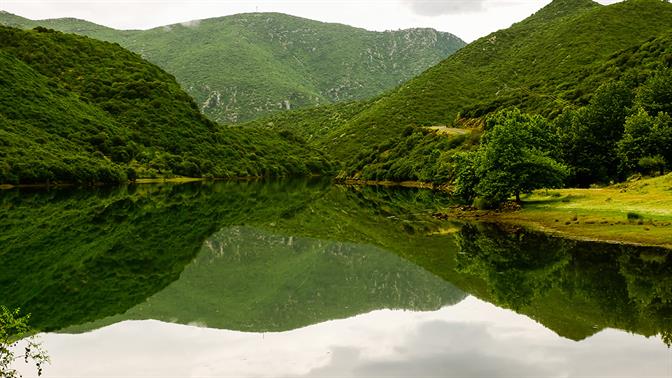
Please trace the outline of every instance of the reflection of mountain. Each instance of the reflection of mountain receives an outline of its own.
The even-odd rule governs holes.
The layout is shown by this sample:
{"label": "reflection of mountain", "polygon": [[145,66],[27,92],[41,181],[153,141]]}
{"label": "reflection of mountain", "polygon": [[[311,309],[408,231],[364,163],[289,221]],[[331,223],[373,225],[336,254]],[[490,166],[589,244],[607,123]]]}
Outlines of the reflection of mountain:
{"label": "reflection of mountain", "polygon": [[[645,335],[661,334],[671,342],[672,320],[668,314],[672,314],[672,255],[669,250],[567,240],[521,229],[501,229],[491,225],[468,226],[439,224],[429,216],[432,208],[442,201],[441,196],[429,191],[406,190],[402,191],[363,188],[358,190],[330,190],[304,209],[303,213],[284,220],[274,228],[290,229],[305,235],[329,235],[333,238],[352,241],[363,240],[391,251],[465,291],[482,299],[529,316],[560,335],[575,340],[583,339],[605,328],[617,328]],[[436,235],[441,230],[458,229],[457,237]]]}
{"label": "reflection of mountain", "polygon": [[373,246],[273,234],[248,227],[225,228],[206,241],[200,254],[184,271],[179,279],[143,303],[131,309],[124,315],[65,331],[80,331],[127,319],[156,319],[187,324],[193,323],[215,328],[260,332],[289,330],[333,319],[348,317],[383,308],[423,311],[436,310],[446,305],[455,304],[465,297],[464,293],[447,282],[389,252]]}
{"label": "reflection of mountain", "polygon": [[0,217],[4,225],[0,237],[0,304],[30,313],[33,326],[42,330],[52,330],[124,312],[177,279],[184,268],[198,253],[204,240],[224,225],[281,218],[295,212],[324,190],[324,185],[309,185],[305,182],[263,183],[225,183],[170,186],[135,186],[112,189],[30,191],[5,191],[0,194]]}
{"label": "reflection of mountain", "polygon": [[54,330],[88,322],[95,323],[66,329],[71,333],[126,318],[152,318],[241,330],[283,330],[381,308],[428,310],[460,300],[462,291],[526,315],[567,338],[581,340],[606,327],[618,328],[645,335],[663,334],[669,341],[672,328],[672,258],[669,251],[570,241],[521,230],[505,230],[484,225],[466,226],[438,221],[430,216],[443,197],[430,191],[369,188],[354,189],[293,181],[268,183],[222,183],[173,186],[142,186],[103,191],[0,192],[0,216],[5,226],[0,237],[0,303],[32,314],[33,325],[43,330]]}

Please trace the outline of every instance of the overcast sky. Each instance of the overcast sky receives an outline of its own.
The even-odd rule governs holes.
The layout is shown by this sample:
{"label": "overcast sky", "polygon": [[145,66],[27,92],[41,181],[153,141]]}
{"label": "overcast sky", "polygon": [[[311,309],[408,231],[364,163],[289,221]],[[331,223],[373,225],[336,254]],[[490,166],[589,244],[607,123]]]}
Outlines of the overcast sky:
{"label": "overcast sky", "polygon": [[[333,0],[131,0],[0,0],[0,9],[32,19],[73,17],[120,29],[145,29],[174,23],[246,12],[280,12],[321,21],[341,23],[373,30],[392,30],[416,27],[429,27],[453,33],[468,42],[521,20],[548,4],[549,0]],[[615,3],[619,0],[598,0],[603,4]]]}

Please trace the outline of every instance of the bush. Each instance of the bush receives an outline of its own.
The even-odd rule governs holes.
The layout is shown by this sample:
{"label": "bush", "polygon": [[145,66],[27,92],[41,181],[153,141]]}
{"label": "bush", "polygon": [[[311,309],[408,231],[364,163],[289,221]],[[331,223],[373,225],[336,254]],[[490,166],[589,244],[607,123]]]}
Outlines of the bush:
{"label": "bush", "polygon": [[631,221],[638,220],[643,218],[640,214],[633,212],[628,212],[627,215],[627,219]]}

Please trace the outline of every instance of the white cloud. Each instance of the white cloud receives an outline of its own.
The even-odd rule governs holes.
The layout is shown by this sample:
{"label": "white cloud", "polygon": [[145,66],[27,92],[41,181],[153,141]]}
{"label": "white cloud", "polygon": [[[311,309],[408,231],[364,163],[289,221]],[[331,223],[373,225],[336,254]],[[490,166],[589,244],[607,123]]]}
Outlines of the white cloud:
{"label": "white cloud", "polygon": [[482,11],[484,7],[485,0],[401,0],[409,6],[412,11],[421,16],[432,16],[449,15]]}

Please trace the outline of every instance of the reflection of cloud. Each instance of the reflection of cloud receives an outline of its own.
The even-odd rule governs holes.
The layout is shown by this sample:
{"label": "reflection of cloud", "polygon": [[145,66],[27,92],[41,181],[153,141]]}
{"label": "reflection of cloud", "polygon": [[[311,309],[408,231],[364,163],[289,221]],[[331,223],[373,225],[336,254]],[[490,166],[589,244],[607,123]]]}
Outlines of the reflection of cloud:
{"label": "reflection of cloud", "polygon": [[404,4],[408,5],[416,14],[424,16],[437,16],[453,14],[471,13],[480,11],[484,9],[484,4],[486,0],[402,0]]}
{"label": "reflection of cloud", "polygon": [[[496,347],[503,342],[493,336],[483,324],[468,324],[435,320],[423,323],[412,333],[407,335],[402,348],[395,348],[394,356],[387,355],[376,358],[367,358],[362,351],[352,347],[335,347],[331,349],[331,361],[326,365],[312,370],[305,376],[312,377],[353,377],[357,376],[388,377],[547,377],[555,375],[545,363],[526,358],[532,351],[512,355],[498,352]],[[491,350],[488,346],[494,346],[496,350]]]}
{"label": "reflection of cloud", "polygon": [[[127,321],[83,334],[42,334],[43,342],[53,361],[46,374],[56,376],[70,376],[103,377],[131,375],[141,377],[171,376],[228,377],[250,376],[259,377],[357,377],[361,376],[390,377],[506,377],[582,377],[605,376],[670,378],[669,351],[660,338],[650,338],[609,329],[578,343],[561,338],[529,318],[470,297],[456,305],[433,312],[379,311],[342,320],[328,322],[292,331],[260,334],[191,327],[154,321]],[[27,374],[33,373],[26,364],[18,367]]]}

